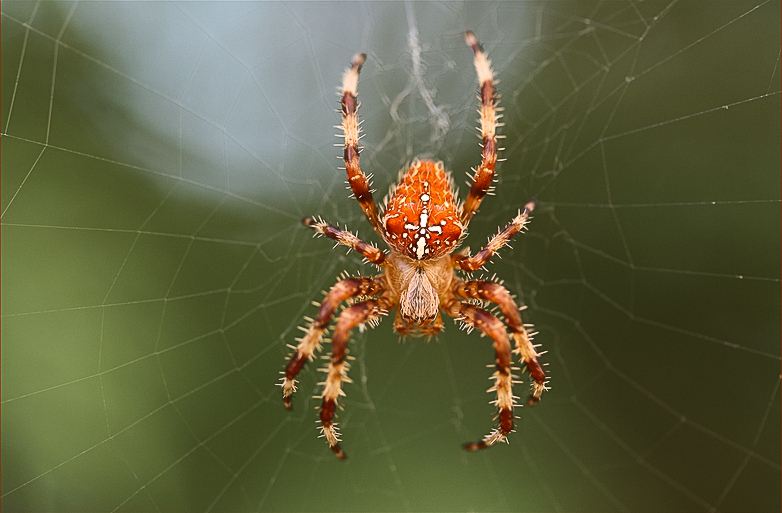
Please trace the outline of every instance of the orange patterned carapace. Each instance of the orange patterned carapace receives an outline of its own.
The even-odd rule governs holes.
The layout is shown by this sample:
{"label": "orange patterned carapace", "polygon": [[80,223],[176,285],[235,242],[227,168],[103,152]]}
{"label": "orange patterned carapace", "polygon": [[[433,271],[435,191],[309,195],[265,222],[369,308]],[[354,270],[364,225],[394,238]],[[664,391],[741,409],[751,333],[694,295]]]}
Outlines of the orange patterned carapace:
{"label": "orange patterned carapace", "polygon": [[420,161],[416,160],[404,174],[388,201],[382,221],[386,231],[386,241],[399,252],[412,259],[425,260],[436,258],[454,249],[459,242],[463,229],[449,174],[445,170],[442,163],[426,160]]}

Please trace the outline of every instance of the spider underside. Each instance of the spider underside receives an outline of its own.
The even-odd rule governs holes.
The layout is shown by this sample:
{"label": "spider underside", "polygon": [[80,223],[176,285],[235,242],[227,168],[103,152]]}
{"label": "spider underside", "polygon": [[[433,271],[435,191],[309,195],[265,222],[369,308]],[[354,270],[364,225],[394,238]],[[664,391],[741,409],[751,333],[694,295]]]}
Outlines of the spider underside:
{"label": "spider underside", "polygon": [[[531,375],[532,387],[528,405],[536,404],[546,387],[546,375],[537,359],[538,354],[511,295],[502,284],[494,281],[462,280],[455,271],[471,273],[481,268],[525,226],[536,203],[530,200],[513,220],[473,257],[466,252],[455,252],[466,232],[469,223],[494,180],[498,148],[496,131],[500,117],[491,63],[472,32],[467,32],[464,39],[472,49],[479,85],[482,160],[472,177],[471,189],[463,205],[456,196],[450,174],[439,161],[416,160],[402,174],[398,184],[391,189],[382,215],[371,194],[369,179],[360,169],[357,89],[359,72],[365,60],[365,54],[357,54],[343,76],[341,89],[342,133],[344,137],[344,158],[349,185],[372,226],[390,248],[384,251],[318,218],[305,218],[303,222],[322,234],[358,252],[382,271],[374,277],[351,277],[335,283],[320,305],[317,317],[309,326],[290,356],[282,381],[284,405],[290,409],[297,375],[318,349],[340,302],[353,302],[338,315],[331,342],[331,354],[321,397],[320,428],[330,447],[338,457],[344,458],[334,417],[343,382],[349,382],[346,359],[349,336],[353,328],[378,320],[397,308],[393,327],[400,335],[423,336],[437,335],[443,327],[442,312],[482,332],[494,341],[496,367],[490,392],[495,392],[499,424],[479,442],[464,444],[467,450],[478,450],[506,440],[514,425],[513,409],[518,406],[511,389],[517,378],[513,373],[511,352],[517,353]],[[474,303],[495,303],[504,317],[505,324],[492,314]],[[512,351],[508,330],[516,345]]]}

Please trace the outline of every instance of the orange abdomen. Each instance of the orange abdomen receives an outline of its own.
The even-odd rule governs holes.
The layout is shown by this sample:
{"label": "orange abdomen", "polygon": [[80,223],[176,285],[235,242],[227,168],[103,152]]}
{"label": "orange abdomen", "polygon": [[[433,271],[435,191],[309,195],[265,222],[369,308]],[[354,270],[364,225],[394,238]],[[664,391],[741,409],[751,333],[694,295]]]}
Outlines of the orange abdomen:
{"label": "orange abdomen", "polygon": [[425,160],[415,162],[405,173],[387,204],[382,220],[386,233],[387,241],[394,249],[412,259],[423,260],[439,257],[452,251],[457,245],[463,229],[460,219],[460,214],[451,185],[450,175],[444,168],[442,163]]}

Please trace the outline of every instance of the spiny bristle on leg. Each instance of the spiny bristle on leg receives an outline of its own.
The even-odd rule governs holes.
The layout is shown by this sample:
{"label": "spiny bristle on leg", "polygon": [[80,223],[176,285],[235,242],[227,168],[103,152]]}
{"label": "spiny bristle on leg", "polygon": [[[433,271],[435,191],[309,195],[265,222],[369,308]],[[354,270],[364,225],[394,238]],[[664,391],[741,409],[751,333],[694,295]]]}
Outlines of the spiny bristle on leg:
{"label": "spiny bristle on leg", "polygon": [[498,442],[508,442],[507,437],[500,428],[495,428],[479,442],[469,443],[464,444],[463,448],[468,451],[478,451],[490,447]]}
{"label": "spiny bristle on leg", "polygon": [[499,426],[495,428],[486,436],[481,441],[473,443],[468,443],[463,446],[465,450],[474,451],[490,447],[498,442],[507,442],[507,435],[513,431],[514,423],[513,408],[516,406],[512,392],[512,377],[510,373],[498,370],[491,376],[495,383],[488,391],[497,393],[497,399],[491,402],[499,408],[498,418],[499,420]]}
{"label": "spiny bristle on leg", "polygon": [[346,455],[339,445],[340,442],[337,424],[331,424],[327,425],[324,425],[320,427],[322,434],[321,436],[325,437],[329,446],[338,458],[342,459],[346,459]]}
{"label": "spiny bristle on leg", "polygon": [[339,445],[340,441],[337,424],[333,422],[334,415],[337,405],[336,398],[325,397],[321,408],[320,419],[322,436],[326,438],[328,445],[339,459],[345,459],[346,455],[341,449]]}
{"label": "spiny bristle on leg", "polygon": [[548,382],[541,383],[533,382],[532,385],[532,393],[527,403],[528,406],[532,406],[538,403],[540,400],[543,392],[548,390],[547,384]]}
{"label": "spiny bristle on leg", "polygon": [[281,386],[283,387],[283,400],[285,408],[289,410],[292,409],[292,394],[297,391],[295,384],[295,380],[287,377],[283,377],[283,382]]}

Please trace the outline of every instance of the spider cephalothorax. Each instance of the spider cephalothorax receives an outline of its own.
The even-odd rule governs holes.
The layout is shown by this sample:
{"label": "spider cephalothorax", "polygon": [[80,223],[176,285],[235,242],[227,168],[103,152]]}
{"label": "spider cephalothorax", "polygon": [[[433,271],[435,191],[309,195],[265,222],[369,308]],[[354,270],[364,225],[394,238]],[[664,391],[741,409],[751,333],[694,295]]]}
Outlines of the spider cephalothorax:
{"label": "spider cephalothorax", "polygon": [[[496,370],[493,376],[499,425],[480,442],[464,445],[469,450],[478,450],[504,440],[513,429],[513,410],[516,406],[512,392],[511,353],[516,352],[529,371],[533,380],[529,405],[535,404],[546,389],[546,376],[514,300],[502,284],[493,281],[463,280],[456,272],[472,273],[484,265],[525,226],[535,205],[534,200],[529,201],[514,219],[474,256],[454,252],[465,234],[467,226],[493,182],[498,151],[496,130],[499,119],[492,66],[472,32],[467,32],[464,37],[474,53],[474,62],[480,86],[480,126],[483,152],[480,166],[475,170],[467,199],[462,205],[456,196],[450,175],[441,162],[417,160],[403,172],[397,185],[393,187],[381,216],[371,194],[369,180],[359,166],[359,139],[357,90],[359,71],[365,60],[365,54],[356,55],[343,76],[341,92],[345,162],[349,185],[374,229],[389,247],[390,251],[383,251],[348,232],[313,218],[305,218],[304,223],[317,231],[357,251],[383,271],[375,277],[352,277],[338,282],[330,290],[321,304],[317,317],[309,326],[290,357],[282,382],[284,404],[290,409],[297,374],[318,348],[339,304],[344,301],[354,301],[338,317],[331,342],[332,347],[320,412],[321,429],[334,453],[343,459],[334,417],[338,399],[343,394],[342,382],[348,380],[346,358],[349,335],[353,328],[376,320],[397,308],[394,329],[401,335],[436,335],[442,328],[441,311],[489,336],[494,341]],[[477,301],[495,303],[504,316],[505,324],[492,314],[476,305]],[[512,352],[508,331],[516,345]]]}

